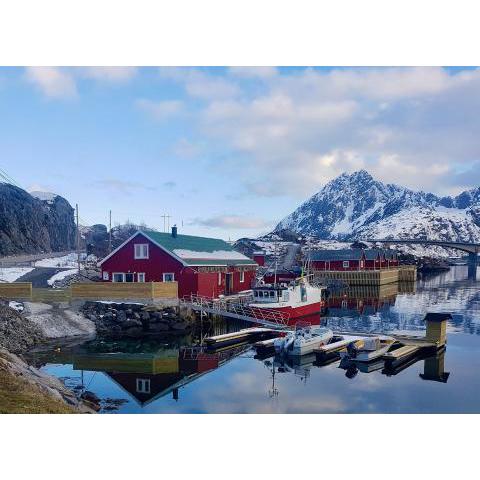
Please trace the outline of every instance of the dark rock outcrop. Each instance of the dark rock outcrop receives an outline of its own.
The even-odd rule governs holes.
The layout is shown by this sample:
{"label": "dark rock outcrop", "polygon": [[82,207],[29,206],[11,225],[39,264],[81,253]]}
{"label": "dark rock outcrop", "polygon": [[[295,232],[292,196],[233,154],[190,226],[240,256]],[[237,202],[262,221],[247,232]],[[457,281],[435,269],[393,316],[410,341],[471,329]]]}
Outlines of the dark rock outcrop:
{"label": "dark rock outcrop", "polygon": [[52,195],[43,200],[35,197],[18,187],[4,183],[0,183],[0,255],[11,255],[25,253],[36,253],[72,250],[75,246],[76,231],[74,219],[74,210],[66,199],[56,195]]}
{"label": "dark rock outcrop", "polygon": [[24,317],[21,313],[6,305],[0,304],[0,347],[4,348],[13,353],[22,353],[45,340],[45,338],[38,326]]}
{"label": "dark rock outcrop", "polygon": [[147,306],[137,303],[123,303],[88,301],[81,308],[82,313],[88,318],[96,324],[97,333],[105,335],[124,335],[134,337],[162,332],[174,332],[179,333],[189,331],[191,327],[189,319],[181,318],[172,307]]}

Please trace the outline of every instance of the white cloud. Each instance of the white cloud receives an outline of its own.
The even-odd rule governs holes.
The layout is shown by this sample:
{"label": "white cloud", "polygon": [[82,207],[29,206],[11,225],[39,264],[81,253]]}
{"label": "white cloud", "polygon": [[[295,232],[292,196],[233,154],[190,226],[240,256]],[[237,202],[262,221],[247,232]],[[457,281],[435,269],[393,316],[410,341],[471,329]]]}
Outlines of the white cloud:
{"label": "white cloud", "polygon": [[161,78],[171,80],[183,84],[188,95],[206,100],[211,99],[223,99],[236,97],[240,92],[238,85],[219,75],[209,74],[206,71],[193,68],[181,67],[161,67],[159,71]]}
{"label": "white cloud", "polygon": [[145,99],[140,99],[136,101],[136,106],[141,109],[153,116],[156,119],[162,121],[182,113],[184,109],[184,105],[183,102],[176,100],[152,101]]}
{"label": "white cloud", "polygon": [[[307,69],[263,77],[260,88],[253,87],[248,80],[254,73],[231,70],[223,80],[234,86],[235,92],[228,95],[213,88],[202,98],[203,104],[196,118],[202,133],[229,153],[221,157],[223,171],[227,163],[230,172],[251,191],[259,195],[291,195],[306,197],[320,188],[324,183],[342,172],[365,168],[384,180],[439,192],[451,186],[454,171],[459,166],[480,160],[480,146],[478,142],[480,97],[480,70],[471,70],[453,74],[441,68],[370,68],[321,70]],[[196,93],[203,85],[216,82],[222,77],[204,70],[177,70],[163,74],[184,86],[187,95],[198,97]],[[193,86],[198,79],[201,85]]]}
{"label": "white cloud", "polygon": [[46,96],[50,98],[71,98],[77,96],[77,90],[75,82],[71,74],[62,68],[54,67],[26,67],[26,79],[33,84]]}
{"label": "white cloud", "polygon": [[102,81],[116,83],[122,83],[127,82],[134,78],[137,74],[138,69],[135,67],[122,67],[100,66],[95,67],[85,67],[81,69],[83,76],[97,80]]}
{"label": "white cloud", "polygon": [[232,215],[220,215],[205,219],[194,219],[191,223],[195,225],[199,225],[208,227],[228,229],[259,229],[273,226],[272,223],[258,218],[248,216]]}
{"label": "white cloud", "polygon": [[253,78],[266,79],[271,78],[276,76],[278,72],[276,67],[270,66],[260,66],[256,67],[248,66],[239,66],[237,67],[230,67],[229,72],[231,75],[243,78]]}

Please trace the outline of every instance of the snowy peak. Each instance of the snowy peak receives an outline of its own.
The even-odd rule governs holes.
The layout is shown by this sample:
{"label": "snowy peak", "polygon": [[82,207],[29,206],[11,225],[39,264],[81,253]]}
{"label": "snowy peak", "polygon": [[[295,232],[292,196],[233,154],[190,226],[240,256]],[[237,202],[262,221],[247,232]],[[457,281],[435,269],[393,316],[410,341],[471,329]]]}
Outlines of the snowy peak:
{"label": "snowy peak", "polygon": [[329,182],[316,194],[278,224],[275,231],[290,230],[299,234],[314,235],[322,239],[354,239],[360,235],[369,237],[386,238],[390,237],[444,239],[470,241],[480,241],[480,187],[462,193],[456,197],[439,197],[431,193],[418,192],[393,184],[385,184],[376,180],[364,169],[350,174],[345,173]]}

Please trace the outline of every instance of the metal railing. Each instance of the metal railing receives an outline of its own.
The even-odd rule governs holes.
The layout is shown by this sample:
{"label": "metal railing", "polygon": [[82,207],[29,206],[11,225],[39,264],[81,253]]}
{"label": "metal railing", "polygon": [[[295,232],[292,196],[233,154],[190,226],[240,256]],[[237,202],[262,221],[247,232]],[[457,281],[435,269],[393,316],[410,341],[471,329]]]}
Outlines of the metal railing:
{"label": "metal railing", "polygon": [[289,319],[289,315],[280,311],[266,308],[252,307],[243,303],[229,301],[224,299],[213,299],[206,297],[192,294],[184,297],[179,301],[184,305],[189,306],[196,310],[228,317],[232,317],[255,323],[273,327],[286,327]]}

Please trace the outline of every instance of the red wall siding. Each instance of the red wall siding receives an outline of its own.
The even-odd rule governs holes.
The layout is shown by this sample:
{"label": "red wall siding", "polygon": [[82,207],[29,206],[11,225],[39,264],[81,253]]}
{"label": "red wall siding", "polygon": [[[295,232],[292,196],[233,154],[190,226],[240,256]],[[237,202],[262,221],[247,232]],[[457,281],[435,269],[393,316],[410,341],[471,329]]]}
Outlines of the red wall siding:
{"label": "red wall siding", "polygon": [[198,272],[197,277],[197,281],[198,295],[215,298],[221,294],[225,294],[225,275],[226,274],[222,273],[222,284],[220,287],[218,284],[218,272]]}
{"label": "red wall siding", "polygon": [[[109,272],[109,281],[112,281],[112,273],[145,273],[145,282],[163,282],[163,273],[174,273],[178,283],[179,297],[194,294],[211,297],[217,297],[221,294],[225,294],[225,273],[221,272],[222,278],[221,285],[218,285],[218,272],[197,272],[197,267],[185,267],[179,262],[142,235],[138,235],[127,243],[124,247],[102,264],[102,278],[104,272]],[[255,271],[245,271],[245,282],[240,283],[240,272],[233,271],[232,293],[251,288],[252,281],[255,276]],[[149,258],[140,260],[134,258],[134,245],[149,243]]]}
{"label": "red wall siding", "polygon": [[[335,260],[336,261],[313,261],[312,264],[314,269],[322,270],[326,270],[345,271],[359,270],[359,260],[349,260],[349,267],[343,268],[343,261],[339,261]],[[362,267],[361,270],[366,267]]]}
{"label": "red wall siding", "polygon": [[[146,273],[146,282],[156,282],[163,281],[163,273],[175,273],[175,280],[177,280],[183,265],[166,253],[142,235],[138,235],[131,240],[120,250],[102,264],[102,276],[105,271],[109,273],[109,281],[112,281],[112,273],[116,272],[133,273]],[[149,243],[149,259],[134,259],[134,245]]]}
{"label": "red wall siding", "polygon": [[240,282],[240,272],[236,270],[233,274],[233,292],[237,292],[251,289],[253,281],[255,277],[255,271],[244,271],[244,282]]}
{"label": "red wall siding", "polygon": [[254,253],[253,258],[253,260],[260,266],[264,266],[265,264],[265,255],[261,254],[255,255]]}

